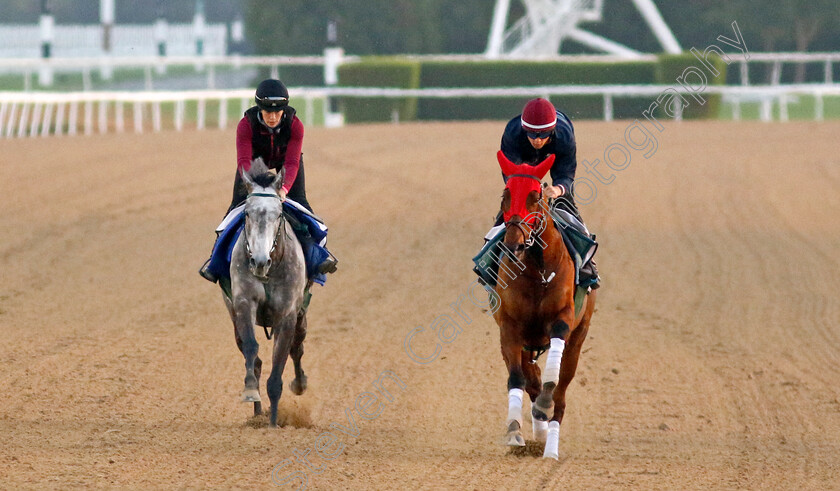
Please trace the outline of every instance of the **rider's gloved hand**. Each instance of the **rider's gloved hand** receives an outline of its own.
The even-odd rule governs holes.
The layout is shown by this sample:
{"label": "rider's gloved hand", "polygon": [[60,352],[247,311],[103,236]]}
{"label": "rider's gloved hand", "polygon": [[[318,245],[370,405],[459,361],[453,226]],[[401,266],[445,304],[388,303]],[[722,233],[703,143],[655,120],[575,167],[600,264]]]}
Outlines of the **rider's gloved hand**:
{"label": "rider's gloved hand", "polygon": [[548,198],[556,198],[562,196],[566,193],[566,188],[562,185],[555,186],[548,186],[543,190],[544,195]]}

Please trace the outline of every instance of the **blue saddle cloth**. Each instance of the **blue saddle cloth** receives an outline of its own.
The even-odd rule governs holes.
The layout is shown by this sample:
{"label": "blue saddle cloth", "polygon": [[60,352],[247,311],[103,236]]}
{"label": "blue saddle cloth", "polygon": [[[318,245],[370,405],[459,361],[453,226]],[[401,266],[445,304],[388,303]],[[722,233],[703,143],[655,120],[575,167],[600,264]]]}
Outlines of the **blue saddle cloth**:
{"label": "blue saddle cloth", "polygon": [[[323,285],[326,280],[326,276],[317,272],[319,265],[331,255],[326,248],[327,227],[313,215],[309,214],[298,205],[290,200],[286,200],[283,204],[285,213],[304,226],[300,229],[293,227],[302,246],[306,265],[307,277],[314,282]],[[223,222],[223,228],[218,230],[218,236],[212,252],[208,268],[210,272],[218,278],[230,278],[230,267],[233,248],[244,227],[244,206],[232,210]]]}

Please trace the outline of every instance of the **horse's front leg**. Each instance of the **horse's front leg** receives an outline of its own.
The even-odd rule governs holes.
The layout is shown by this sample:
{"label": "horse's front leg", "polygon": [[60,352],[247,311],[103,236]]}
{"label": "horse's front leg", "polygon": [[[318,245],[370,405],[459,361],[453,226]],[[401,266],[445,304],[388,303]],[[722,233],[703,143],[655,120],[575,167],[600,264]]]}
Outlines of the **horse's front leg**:
{"label": "horse's front leg", "polygon": [[279,325],[274,326],[274,346],[272,364],[272,370],[267,382],[267,391],[270,402],[270,418],[269,425],[274,428],[277,424],[277,415],[279,402],[283,389],[282,374],[290,352],[294,340],[295,332],[296,316],[292,315],[287,318],[282,320]]}
{"label": "horse's front leg", "polygon": [[241,397],[241,402],[260,402],[258,375],[259,370],[255,367],[258,356],[259,346],[256,340],[254,332],[255,314],[252,304],[246,300],[236,302],[233,315],[232,315],[236,332],[237,343],[245,359],[246,374],[244,382],[244,387]]}
{"label": "horse's front leg", "polygon": [[525,446],[525,441],[521,433],[522,423],[522,406],[525,384],[525,379],[522,366],[522,343],[506,333],[512,332],[510,328],[503,328],[501,339],[502,343],[501,350],[509,373],[508,384],[508,413],[506,422],[507,430],[505,444],[511,446]]}
{"label": "horse's front leg", "polygon": [[566,405],[565,395],[567,389],[575,374],[582,346],[588,331],[588,323],[583,323],[572,331],[565,346],[559,373],[559,383],[553,392],[554,411],[549,425],[549,429],[544,452],[544,457],[559,459],[559,433],[560,425],[564,416]]}
{"label": "horse's front leg", "polygon": [[295,373],[295,377],[290,384],[290,388],[294,394],[299,395],[303,394],[307,387],[307,378],[301,364],[301,359],[304,353],[303,342],[306,336],[307,326],[307,320],[305,312],[298,315],[295,331],[294,340],[292,344],[290,353],[294,364]]}
{"label": "horse's front leg", "polygon": [[549,420],[544,457],[558,459],[559,455],[559,420],[556,416],[555,393],[559,379],[565,346],[565,340],[569,335],[569,324],[564,320],[558,320],[550,327],[550,346],[546,359],[545,369],[542,374],[542,390],[532,406],[532,416],[535,420],[544,421]]}

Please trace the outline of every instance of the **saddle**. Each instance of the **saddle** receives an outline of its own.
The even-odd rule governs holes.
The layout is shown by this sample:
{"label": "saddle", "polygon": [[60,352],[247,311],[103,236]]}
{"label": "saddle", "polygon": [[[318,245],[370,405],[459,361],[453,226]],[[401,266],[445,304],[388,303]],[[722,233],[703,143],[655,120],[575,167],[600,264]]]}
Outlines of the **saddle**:
{"label": "saddle", "polygon": [[[321,219],[292,200],[288,199],[283,203],[284,212],[287,220],[292,227],[303,249],[308,279],[323,286],[327,277],[316,269],[330,254],[326,247],[326,242],[328,229]],[[218,237],[213,249],[208,267],[209,272],[216,276],[222,282],[229,282],[231,258],[234,246],[244,227],[244,203],[230,211],[216,229]]]}
{"label": "saddle", "polygon": [[[575,264],[575,284],[585,290],[598,282],[597,276],[588,274],[588,267],[598,247],[595,235],[591,235],[579,217],[573,205],[565,200],[558,200],[551,208],[551,215],[555,226],[562,236],[567,249]],[[501,246],[505,231],[504,225],[500,225],[491,229],[485,238],[487,242],[481,250],[473,259],[475,266],[473,270],[486,285],[492,288],[496,286],[498,274],[498,267],[505,252]]]}

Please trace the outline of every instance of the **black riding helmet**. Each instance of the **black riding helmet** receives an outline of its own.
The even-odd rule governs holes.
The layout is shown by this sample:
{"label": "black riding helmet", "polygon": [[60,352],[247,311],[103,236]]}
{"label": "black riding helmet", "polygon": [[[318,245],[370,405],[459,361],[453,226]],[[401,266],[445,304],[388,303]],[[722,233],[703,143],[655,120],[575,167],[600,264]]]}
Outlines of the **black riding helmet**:
{"label": "black riding helmet", "polygon": [[288,105],[289,95],[288,91],[284,84],[278,80],[274,79],[266,79],[259,84],[256,90],[255,99],[256,104],[260,109],[272,112],[283,110]]}

